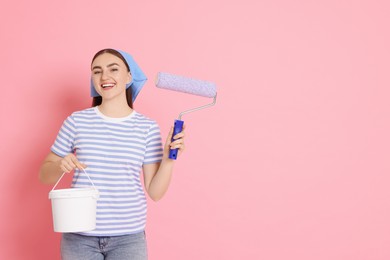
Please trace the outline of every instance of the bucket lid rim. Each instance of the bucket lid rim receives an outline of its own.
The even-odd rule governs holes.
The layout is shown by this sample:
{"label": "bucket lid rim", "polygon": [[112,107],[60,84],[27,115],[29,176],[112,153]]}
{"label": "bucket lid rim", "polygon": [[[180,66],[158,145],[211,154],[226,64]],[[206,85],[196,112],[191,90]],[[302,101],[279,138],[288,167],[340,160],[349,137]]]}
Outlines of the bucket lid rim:
{"label": "bucket lid rim", "polygon": [[74,192],[72,191],[86,191],[95,190],[93,191],[97,190],[96,191],[98,190],[92,187],[83,187],[81,188],[71,188],[57,189],[49,191],[51,192],[57,192],[70,191]]}
{"label": "bucket lid rim", "polygon": [[83,196],[81,197],[95,196],[99,196],[99,191],[96,189],[92,187],[87,187],[83,188],[75,188],[59,189],[53,190],[49,192],[49,199],[56,198],[69,198],[78,197]]}

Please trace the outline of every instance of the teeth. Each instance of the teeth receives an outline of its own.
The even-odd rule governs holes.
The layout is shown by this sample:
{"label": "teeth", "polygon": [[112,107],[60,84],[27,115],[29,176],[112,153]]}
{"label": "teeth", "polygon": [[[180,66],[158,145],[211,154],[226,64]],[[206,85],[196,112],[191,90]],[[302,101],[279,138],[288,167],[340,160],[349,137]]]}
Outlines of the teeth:
{"label": "teeth", "polygon": [[104,88],[108,87],[112,87],[115,85],[111,83],[112,84],[103,84],[102,87]]}

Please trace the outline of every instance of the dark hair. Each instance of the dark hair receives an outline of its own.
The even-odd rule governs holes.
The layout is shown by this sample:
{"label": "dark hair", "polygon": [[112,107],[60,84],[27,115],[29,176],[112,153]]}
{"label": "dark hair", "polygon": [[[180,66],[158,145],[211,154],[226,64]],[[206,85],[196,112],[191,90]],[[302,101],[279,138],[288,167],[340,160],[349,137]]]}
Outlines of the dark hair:
{"label": "dark hair", "polygon": [[[104,49],[97,52],[94,56],[91,63],[92,64],[95,59],[99,56],[103,54],[108,53],[113,55],[119,58],[123,61],[126,66],[128,71],[131,73],[129,66],[126,61],[124,57],[117,51],[113,49],[111,49],[107,48],[109,49]],[[130,108],[133,108],[132,95],[132,91],[131,87],[130,87],[126,89],[126,96],[127,102]],[[92,107],[100,105],[102,102],[102,97],[100,96],[96,96],[98,97],[93,97],[92,103]]]}

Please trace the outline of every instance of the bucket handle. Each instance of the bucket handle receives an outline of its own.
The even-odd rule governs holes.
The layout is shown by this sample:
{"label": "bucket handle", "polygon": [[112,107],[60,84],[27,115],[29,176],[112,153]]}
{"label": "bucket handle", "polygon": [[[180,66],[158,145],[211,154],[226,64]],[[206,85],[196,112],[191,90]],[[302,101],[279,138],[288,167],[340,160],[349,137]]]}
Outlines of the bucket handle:
{"label": "bucket handle", "polygon": [[[87,173],[83,167],[81,167],[82,170],[88,178],[92,185],[95,190],[97,190],[89,175]],[[63,172],[61,176],[55,184],[53,188],[52,187],[52,191],[54,190],[59,183],[63,177],[67,172]]]}

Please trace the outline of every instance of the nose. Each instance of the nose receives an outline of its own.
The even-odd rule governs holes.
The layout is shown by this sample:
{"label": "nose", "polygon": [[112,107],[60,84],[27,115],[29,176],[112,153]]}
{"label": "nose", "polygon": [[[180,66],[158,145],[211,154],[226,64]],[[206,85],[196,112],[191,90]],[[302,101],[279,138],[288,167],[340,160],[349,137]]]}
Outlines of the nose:
{"label": "nose", "polygon": [[101,80],[104,80],[108,78],[108,72],[104,70],[103,70],[101,74]]}

